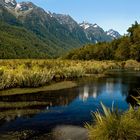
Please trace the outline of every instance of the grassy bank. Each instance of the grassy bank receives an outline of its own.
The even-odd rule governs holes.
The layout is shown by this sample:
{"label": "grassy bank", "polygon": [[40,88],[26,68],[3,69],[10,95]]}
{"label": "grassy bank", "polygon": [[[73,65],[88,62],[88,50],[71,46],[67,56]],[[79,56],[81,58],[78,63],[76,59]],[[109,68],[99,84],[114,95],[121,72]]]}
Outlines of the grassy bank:
{"label": "grassy bank", "polygon": [[105,114],[105,116],[103,116],[99,113],[95,113],[96,119],[96,120],[95,124],[86,126],[89,131],[89,140],[103,140],[101,139],[108,140],[139,140],[140,138],[140,110],[139,108],[136,112],[135,110],[131,108],[130,110],[126,112],[121,115],[120,115],[116,113],[110,113],[109,109]]}
{"label": "grassy bank", "polygon": [[[120,114],[121,113],[116,110],[113,110],[113,107],[112,110],[106,107],[102,104],[103,112],[104,110],[104,115],[99,113],[100,112],[95,112],[93,115],[95,119],[93,120],[95,120],[93,124],[87,124],[86,126],[87,130],[88,128],[89,140],[103,140],[101,139],[108,140],[139,140],[140,138],[140,107],[136,108],[138,109],[133,109],[131,106],[129,110],[125,112]],[[140,101],[138,96],[137,100],[139,106],[140,105]],[[139,92],[140,94],[140,91],[138,91]]]}
{"label": "grassy bank", "polygon": [[77,84],[75,82],[71,81],[64,81],[60,82],[52,83],[49,85],[36,88],[17,88],[7,89],[0,91],[0,96],[12,95],[16,95],[21,94],[19,95],[23,94],[27,94],[40,92],[47,91],[54,91],[59,90],[72,88],[77,86]]}
{"label": "grassy bank", "polygon": [[44,86],[50,84],[52,81],[65,80],[76,78],[84,76],[91,74],[103,74],[106,70],[122,68],[129,68],[138,70],[140,69],[140,65],[138,62],[131,60],[125,62],[107,61],[81,61],[61,60],[29,60],[25,59],[27,60],[0,60],[0,90],[2,90],[12,88],[32,88]]}

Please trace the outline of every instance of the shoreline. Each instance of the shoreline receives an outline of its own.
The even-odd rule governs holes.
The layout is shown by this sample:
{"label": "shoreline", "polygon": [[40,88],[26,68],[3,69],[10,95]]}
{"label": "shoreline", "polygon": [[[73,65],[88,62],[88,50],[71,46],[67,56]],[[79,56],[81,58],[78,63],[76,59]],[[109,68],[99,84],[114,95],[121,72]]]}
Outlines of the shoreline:
{"label": "shoreline", "polygon": [[30,94],[34,93],[33,94],[38,92],[49,91],[47,92],[52,91],[67,89],[77,87],[78,85],[76,82],[72,81],[63,81],[59,82],[53,83],[49,85],[36,88],[14,88],[2,90],[0,92],[0,96],[7,96],[26,94]]}
{"label": "shoreline", "polygon": [[[50,84],[38,87],[30,87],[22,88],[18,87],[6,89],[0,90],[0,97],[3,96],[10,96],[17,95],[30,94],[34,94],[39,92],[43,92],[47,91],[45,92],[54,91],[68,89],[76,87],[80,86],[79,85],[78,80],[80,79],[89,78],[93,78],[93,79],[106,77],[108,74],[107,70],[106,72],[105,72],[101,74],[86,74],[82,77],[78,78],[74,78],[70,80],[66,79],[65,80],[59,79],[59,81],[51,81],[51,83]],[[119,70],[127,70],[125,69],[116,69]],[[136,72],[138,71],[132,70]]]}
{"label": "shoreline", "polygon": [[135,71],[139,71],[140,69],[140,63],[136,61],[132,60],[118,62],[116,61],[88,61],[60,60],[9,60],[1,60],[0,63],[0,96],[21,94],[34,93],[45,91],[51,91],[60,90],[64,89],[71,88],[78,86],[76,82],[80,78],[91,77],[96,78],[100,78],[106,76],[107,72],[111,70],[123,70],[125,69]]}
{"label": "shoreline", "polygon": [[[76,81],[79,79],[81,79],[79,78],[74,78],[74,80],[62,80],[57,82],[53,81],[50,84],[43,86],[35,88],[19,88],[21,87],[7,89],[1,90],[0,91],[0,97],[3,96],[9,96],[16,95],[29,94],[41,92],[45,92],[61,90],[68,89],[76,87],[78,87],[79,84]],[[93,78],[100,78],[105,77],[106,74],[87,74],[82,77],[81,78],[90,78],[92,77]]]}

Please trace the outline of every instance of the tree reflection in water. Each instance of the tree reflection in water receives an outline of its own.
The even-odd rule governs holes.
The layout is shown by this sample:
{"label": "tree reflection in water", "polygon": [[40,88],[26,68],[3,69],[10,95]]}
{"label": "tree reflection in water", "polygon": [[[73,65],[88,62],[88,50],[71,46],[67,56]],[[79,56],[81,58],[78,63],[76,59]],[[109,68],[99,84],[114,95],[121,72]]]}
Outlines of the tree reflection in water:
{"label": "tree reflection in water", "polygon": [[93,79],[84,78],[84,80],[81,79],[79,86],[74,88],[56,91],[46,92],[41,92],[32,94],[28,94],[8,96],[0,96],[0,133],[6,132],[7,133],[14,131],[28,129],[36,132],[36,134],[42,135],[42,133],[47,133],[52,131],[56,126],[67,125],[75,125],[82,126],[86,122],[90,122],[92,118],[91,115],[91,111],[96,111],[97,109],[101,110],[100,102],[102,101],[107,107],[112,107],[112,102],[114,102],[114,107],[118,107],[121,110],[127,110],[130,104],[135,106],[135,102],[130,95],[138,96],[133,89],[140,87],[140,74],[121,72],[116,73],[112,73],[103,78]]}

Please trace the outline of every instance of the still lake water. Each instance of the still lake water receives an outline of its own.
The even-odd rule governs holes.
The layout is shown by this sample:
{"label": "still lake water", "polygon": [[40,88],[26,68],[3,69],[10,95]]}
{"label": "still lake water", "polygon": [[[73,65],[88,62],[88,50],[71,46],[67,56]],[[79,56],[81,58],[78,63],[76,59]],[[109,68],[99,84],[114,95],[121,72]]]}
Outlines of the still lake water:
{"label": "still lake water", "polygon": [[42,134],[50,132],[56,127],[62,125],[70,125],[83,126],[85,122],[92,122],[91,112],[98,110],[96,109],[101,110],[100,102],[103,102],[106,106],[111,107],[113,103],[116,108],[117,106],[120,110],[124,111],[128,109],[130,103],[133,104],[132,100],[129,95],[134,94],[133,89],[140,88],[140,72],[117,71],[113,72],[113,71],[108,73],[106,77],[96,79],[88,78],[82,79],[78,81],[79,86],[74,88],[62,90],[52,92],[42,92],[34,94],[29,94],[9,96],[0,96],[0,135],[9,132],[13,131],[32,130],[38,134]]}

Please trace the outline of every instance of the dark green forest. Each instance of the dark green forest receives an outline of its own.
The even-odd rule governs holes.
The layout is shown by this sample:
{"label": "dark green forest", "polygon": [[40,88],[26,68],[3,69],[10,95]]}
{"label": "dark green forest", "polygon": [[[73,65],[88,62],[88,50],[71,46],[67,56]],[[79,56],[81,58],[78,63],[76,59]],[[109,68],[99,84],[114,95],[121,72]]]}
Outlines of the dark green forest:
{"label": "dark green forest", "polygon": [[47,45],[40,40],[32,33],[28,31],[24,28],[23,28],[16,26],[12,26],[5,23],[0,23],[1,30],[0,31],[0,58],[6,59],[7,58],[27,58],[48,58],[48,53],[46,49],[47,47]]}
{"label": "dark green forest", "polygon": [[133,59],[139,61],[140,61],[140,24],[137,23],[139,22],[135,22],[135,24],[131,24],[133,25],[127,30],[128,32],[128,34],[121,37],[121,38],[114,40],[111,42],[103,42],[101,43],[84,45],[83,47],[79,49],[75,49],[68,53],[64,58],[69,59],[77,60],[75,59],[84,60],[92,60],[90,59],[99,60],[124,60]]}
{"label": "dark green forest", "polygon": [[[71,17],[67,17],[73,24],[62,24],[54,17],[52,17],[42,9],[32,4],[34,8],[28,14],[25,12],[18,14],[14,11],[10,11],[2,5],[0,5],[0,59],[31,58],[56,58],[61,57],[67,59],[92,60],[90,59],[99,60],[125,60],[132,59],[140,61],[140,25],[136,21],[128,30],[128,34],[121,37],[121,38],[110,41],[103,35],[105,35],[103,29],[100,29],[102,34],[103,39],[102,40],[106,40],[106,42],[99,41],[99,43],[95,44],[94,41],[90,42],[86,36],[85,32]],[[94,39],[99,40],[97,37],[102,37],[96,30],[96,36]],[[86,44],[91,43],[93,44]]]}
{"label": "dark green forest", "polygon": [[[21,25],[19,24],[15,21],[13,25],[4,22],[0,22],[0,58],[3,59],[25,58],[51,58],[55,56],[61,56],[57,53],[59,52],[57,46],[56,48],[52,45],[49,44],[50,42],[47,43],[48,38],[44,41],[38,37],[31,31],[28,30]],[[140,61],[140,25],[136,22],[127,30],[128,34],[121,37],[121,38],[113,40],[112,42],[102,42],[95,44],[87,44],[80,48],[74,49],[66,54],[66,55],[62,56],[63,57],[61,58],[77,60],[75,59],[82,60],[92,60],[90,59],[97,60],[124,60],[133,59],[139,61]],[[63,46],[61,49],[61,53],[64,51],[62,51]]]}
{"label": "dark green forest", "polygon": [[73,48],[79,47],[87,41],[87,40],[82,39],[84,38],[82,34],[80,29],[78,29],[79,34],[77,35],[78,39],[71,33],[70,35],[70,31],[66,28],[68,27],[63,26],[57,22],[58,21],[53,18],[49,17],[47,13],[46,15],[43,10],[39,8],[35,8],[32,12],[27,15],[22,14],[24,15],[18,17],[14,14],[13,13],[8,11],[7,9],[0,5],[0,10],[1,8],[0,15],[0,57],[1,59],[22,58],[54,58],[64,54],[64,52],[68,51]]}

